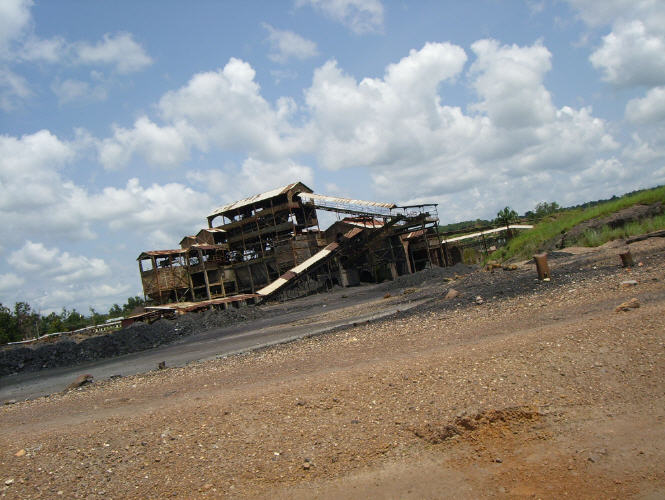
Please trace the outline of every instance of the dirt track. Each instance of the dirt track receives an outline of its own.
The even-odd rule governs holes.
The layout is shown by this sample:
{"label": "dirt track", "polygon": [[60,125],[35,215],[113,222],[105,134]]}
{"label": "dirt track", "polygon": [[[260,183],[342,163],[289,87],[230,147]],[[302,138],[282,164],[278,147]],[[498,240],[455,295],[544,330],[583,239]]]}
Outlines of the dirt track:
{"label": "dirt track", "polygon": [[[665,241],[654,239],[630,245],[637,260],[645,264],[628,272],[618,267],[617,249],[607,248],[580,255],[562,255],[551,260],[553,282],[538,285],[528,265],[515,272],[477,273],[452,283],[464,295],[450,302],[440,297],[409,314],[243,355],[104,382],[80,390],[0,408],[0,494],[13,498],[152,498],[179,497],[362,498],[479,498],[662,498],[665,494]],[[633,297],[640,299],[641,308],[615,313],[614,306]],[[621,287],[622,280],[636,279],[637,286]],[[441,297],[450,284],[439,283],[438,288]],[[485,303],[476,306],[473,298],[480,293]]]}

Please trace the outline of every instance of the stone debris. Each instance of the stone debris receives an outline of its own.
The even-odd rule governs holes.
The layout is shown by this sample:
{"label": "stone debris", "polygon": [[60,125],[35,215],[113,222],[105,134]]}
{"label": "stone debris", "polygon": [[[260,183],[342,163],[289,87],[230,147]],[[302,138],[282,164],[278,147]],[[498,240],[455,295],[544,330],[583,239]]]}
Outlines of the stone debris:
{"label": "stone debris", "polygon": [[75,389],[83,386],[92,383],[94,377],[90,374],[83,374],[78,377],[70,384],[67,387],[68,390]]}
{"label": "stone debris", "polygon": [[18,450],[15,454],[16,457],[21,457],[25,456],[27,452],[26,451],[25,449]]}
{"label": "stone debris", "polygon": [[635,286],[639,283],[635,280],[626,280],[621,282],[621,287],[625,288],[629,288],[633,286]]}
{"label": "stone debris", "polygon": [[458,297],[460,294],[460,292],[456,290],[451,288],[452,289],[449,289],[444,298],[447,299],[452,299]]}
{"label": "stone debris", "polygon": [[630,309],[638,308],[640,307],[640,303],[638,299],[636,298],[631,298],[630,300],[622,303],[615,308],[615,312],[625,312],[630,311]]}

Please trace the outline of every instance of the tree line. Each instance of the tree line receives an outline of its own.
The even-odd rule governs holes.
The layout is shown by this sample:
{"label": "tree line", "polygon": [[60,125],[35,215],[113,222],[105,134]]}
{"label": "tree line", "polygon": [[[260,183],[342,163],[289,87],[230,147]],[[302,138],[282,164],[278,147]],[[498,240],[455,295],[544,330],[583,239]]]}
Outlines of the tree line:
{"label": "tree line", "polygon": [[114,304],[106,314],[97,312],[91,307],[87,316],[74,309],[69,310],[64,307],[60,313],[52,312],[47,315],[43,315],[36,311],[26,302],[16,302],[11,309],[0,303],[0,344],[30,339],[51,333],[70,331],[76,330],[88,326],[101,324],[110,319],[127,316],[137,309],[143,307],[146,302],[140,296],[129,297],[124,305]]}

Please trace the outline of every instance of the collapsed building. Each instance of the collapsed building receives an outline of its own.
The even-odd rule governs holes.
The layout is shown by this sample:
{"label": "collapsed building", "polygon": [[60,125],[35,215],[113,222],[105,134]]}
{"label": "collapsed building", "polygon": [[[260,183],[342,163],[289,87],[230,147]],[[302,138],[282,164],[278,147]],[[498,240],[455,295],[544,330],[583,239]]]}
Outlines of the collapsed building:
{"label": "collapsed building", "polygon": [[[407,206],[342,198],[317,194],[301,182],[297,182],[222,206],[207,216],[208,227],[182,239],[178,249],[145,251],[137,258],[146,301],[157,306],[172,304],[190,305],[191,310],[203,304],[227,304],[237,300],[296,297],[336,285],[350,286],[363,282],[378,282],[433,266],[443,266],[449,263],[439,235],[436,203]],[[319,210],[336,213],[338,220],[325,230],[321,230],[317,214]]]}

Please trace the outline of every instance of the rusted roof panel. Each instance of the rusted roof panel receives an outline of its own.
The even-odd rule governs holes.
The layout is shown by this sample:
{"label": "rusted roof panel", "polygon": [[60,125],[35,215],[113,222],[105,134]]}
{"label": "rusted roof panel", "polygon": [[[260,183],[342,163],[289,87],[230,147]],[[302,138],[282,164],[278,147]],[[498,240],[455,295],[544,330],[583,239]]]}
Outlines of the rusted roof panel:
{"label": "rusted roof panel", "polygon": [[378,208],[393,209],[397,206],[393,203],[377,202],[337,197],[312,193],[302,193],[298,196],[304,201],[308,200],[315,201],[346,205],[351,205]]}
{"label": "rusted roof panel", "polygon": [[181,254],[185,254],[187,251],[187,249],[172,249],[170,250],[161,250],[145,251],[141,253],[137,259],[138,260],[148,257],[153,257],[168,256]]}
{"label": "rusted roof panel", "polygon": [[310,188],[300,182],[295,182],[282,187],[278,188],[237,201],[223,206],[214,210],[208,217],[214,217],[253,204],[284,194],[300,186],[301,192],[311,192]]}

